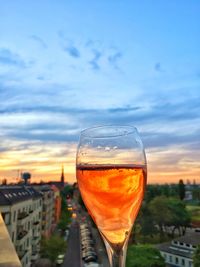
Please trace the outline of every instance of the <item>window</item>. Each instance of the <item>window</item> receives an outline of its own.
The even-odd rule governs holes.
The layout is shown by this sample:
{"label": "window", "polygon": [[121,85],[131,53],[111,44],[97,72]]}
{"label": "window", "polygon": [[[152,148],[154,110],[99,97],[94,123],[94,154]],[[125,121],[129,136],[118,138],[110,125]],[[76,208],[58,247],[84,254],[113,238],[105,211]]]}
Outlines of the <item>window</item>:
{"label": "window", "polygon": [[10,223],[10,213],[6,212],[3,212],[1,213],[4,221],[6,225],[9,225]]}
{"label": "window", "polygon": [[169,258],[169,261],[172,262],[172,256],[170,254]]}
{"label": "window", "polygon": [[179,262],[179,260],[177,256],[175,259],[176,264],[180,263]]}
{"label": "window", "polygon": [[185,259],[182,259],[181,263],[182,261],[182,266],[185,266]]}

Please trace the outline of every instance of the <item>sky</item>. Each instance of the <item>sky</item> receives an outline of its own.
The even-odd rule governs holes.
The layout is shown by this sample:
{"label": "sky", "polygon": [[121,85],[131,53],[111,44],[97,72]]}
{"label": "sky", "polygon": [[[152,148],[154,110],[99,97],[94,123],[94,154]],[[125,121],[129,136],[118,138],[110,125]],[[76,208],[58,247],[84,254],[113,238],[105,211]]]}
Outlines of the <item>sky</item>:
{"label": "sky", "polygon": [[21,173],[27,171],[31,173],[33,181],[60,180],[62,164],[64,166],[66,182],[75,182],[75,160],[80,131],[91,126],[114,124],[123,124],[136,126],[144,143],[148,165],[148,183],[176,183],[181,179],[200,182],[200,36],[200,0],[187,1],[181,0],[166,1],[96,0],[74,1],[54,0],[50,1],[0,0],[0,181],[6,177],[10,182],[18,181]]}

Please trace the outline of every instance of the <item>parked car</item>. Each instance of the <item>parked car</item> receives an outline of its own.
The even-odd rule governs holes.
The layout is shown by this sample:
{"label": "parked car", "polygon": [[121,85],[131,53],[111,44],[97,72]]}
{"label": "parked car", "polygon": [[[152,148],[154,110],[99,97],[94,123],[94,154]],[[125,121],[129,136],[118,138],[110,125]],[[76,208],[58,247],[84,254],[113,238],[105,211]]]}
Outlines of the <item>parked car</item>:
{"label": "parked car", "polygon": [[56,260],[56,264],[58,265],[61,265],[62,264],[64,260],[64,256],[66,256],[64,254],[60,254],[60,256],[59,254]]}
{"label": "parked car", "polygon": [[91,244],[87,244],[87,245],[82,246],[82,251],[87,250],[94,250],[94,248]]}
{"label": "parked car", "polygon": [[86,263],[85,262],[84,267],[99,267],[101,266],[97,263],[91,262],[90,263]]}
{"label": "parked car", "polygon": [[92,251],[90,252],[83,253],[82,258],[83,259],[85,259],[89,257],[90,256],[94,257],[95,260],[97,260],[97,256],[95,252]]}
{"label": "parked car", "polygon": [[84,260],[86,262],[96,262],[97,261],[95,256],[91,256],[93,255],[89,256],[91,255],[87,256]]}

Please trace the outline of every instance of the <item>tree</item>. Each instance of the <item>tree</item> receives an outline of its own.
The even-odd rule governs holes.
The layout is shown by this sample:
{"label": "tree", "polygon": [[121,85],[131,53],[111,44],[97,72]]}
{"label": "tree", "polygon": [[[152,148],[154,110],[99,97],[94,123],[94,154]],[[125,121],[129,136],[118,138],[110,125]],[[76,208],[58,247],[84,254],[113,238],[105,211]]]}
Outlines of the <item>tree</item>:
{"label": "tree", "polygon": [[149,211],[150,211],[152,215],[152,219],[155,225],[156,224],[158,226],[160,234],[160,241],[162,241],[164,234],[164,227],[170,223],[172,219],[172,212],[169,208],[168,203],[168,198],[164,196],[157,196],[159,197],[155,197],[149,204]]}
{"label": "tree", "polygon": [[163,195],[167,197],[176,197],[178,193],[178,185],[176,184],[169,184],[159,185],[155,184],[157,185],[147,185],[145,196],[145,201],[148,203],[156,197],[159,196],[163,196]]}
{"label": "tree", "polygon": [[65,198],[68,197],[72,198],[73,196],[74,187],[70,185],[66,185],[62,191],[61,193]]}
{"label": "tree", "polygon": [[83,210],[87,210],[82,198],[81,194],[79,194],[78,201],[79,205],[81,206]]}
{"label": "tree", "polygon": [[5,177],[2,181],[2,185],[7,185],[7,179]]}
{"label": "tree", "polygon": [[199,188],[195,186],[192,192],[193,200],[198,201],[200,201],[200,189]]}
{"label": "tree", "polygon": [[155,248],[149,245],[130,245],[128,249],[126,264],[127,267],[165,267],[165,262],[159,251]]}
{"label": "tree", "polygon": [[71,212],[69,212],[66,208],[66,211],[62,211],[60,220],[58,224],[58,228],[62,230],[64,232],[70,223],[71,221]]}
{"label": "tree", "polygon": [[164,230],[166,226],[170,226],[171,228],[171,235],[174,236],[174,233],[177,228],[179,230],[179,234],[181,235],[185,234],[186,228],[186,227],[190,226],[190,219],[191,221],[190,215],[186,209],[185,203],[182,201],[178,199],[174,198],[167,198],[164,196],[160,196],[155,198],[151,201],[149,205],[149,209],[152,215],[152,217],[154,224],[158,225],[160,234],[160,238],[162,242],[162,238],[164,235]]}
{"label": "tree", "polygon": [[180,200],[183,200],[185,197],[185,185],[182,179],[180,180],[179,181],[179,188],[178,186],[179,190],[179,196]]}
{"label": "tree", "polygon": [[171,215],[171,220],[169,221],[169,225],[172,226],[172,236],[173,238],[175,229],[178,229],[179,231],[179,235],[184,235],[186,230],[186,227],[190,226],[190,223],[191,219],[190,215],[186,209],[185,203],[182,201],[177,199],[171,198],[169,198],[168,201],[168,206],[171,212],[172,216]]}
{"label": "tree", "polygon": [[156,232],[157,234],[157,230],[153,221],[153,218],[151,213],[148,207],[148,204],[144,203],[143,204],[139,213],[138,217],[136,221],[137,224],[138,222],[141,228],[139,233],[143,235],[144,239],[145,237],[146,236],[153,236]]}
{"label": "tree", "polygon": [[193,255],[193,266],[195,267],[199,267],[200,265],[200,245],[198,245],[196,250],[195,251]]}
{"label": "tree", "polygon": [[43,238],[41,242],[41,255],[43,258],[47,258],[51,260],[54,263],[56,260],[59,254],[61,254],[65,252],[66,248],[66,242],[60,237],[56,235],[52,235],[51,237],[47,239]]}

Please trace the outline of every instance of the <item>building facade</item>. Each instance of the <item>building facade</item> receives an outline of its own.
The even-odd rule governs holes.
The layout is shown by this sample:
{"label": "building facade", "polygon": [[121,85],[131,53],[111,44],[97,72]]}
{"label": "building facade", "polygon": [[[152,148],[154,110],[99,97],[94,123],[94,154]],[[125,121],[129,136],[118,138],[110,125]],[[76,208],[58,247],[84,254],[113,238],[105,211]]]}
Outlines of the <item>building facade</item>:
{"label": "building facade", "polygon": [[60,190],[54,185],[51,186],[51,187],[54,192],[54,225],[56,226],[58,223],[60,219],[61,215],[61,201]]}
{"label": "building facade", "polygon": [[42,236],[46,237],[47,238],[50,236],[55,227],[54,218],[55,209],[54,200],[54,192],[50,186],[45,184],[43,185],[35,185],[33,186],[35,190],[39,192],[42,196],[42,219],[41,217],[42,226],[41,230],[42,232]]}
{"label": "building facade", "polygon": [[173,240],[169,243],[166,243],[158,245],[157,248],[160,250],[161,254],[164,258],[167,265],[167,266],[174,267],[193,267],[193,259],[192,261],[193,254],[195,250],[200,243],[200,233],[195,232],[189,234]]}
{"label": "building facade", "polygon": [[12,241],[14,245],[20,260],[23,267],[29,267],[33,262],[39,258],[40,247],[41,233],[42,202],[42,195],[33,188],[29,186],[30,187],[20,186],[0,186],[0,211],[6,225]]}

